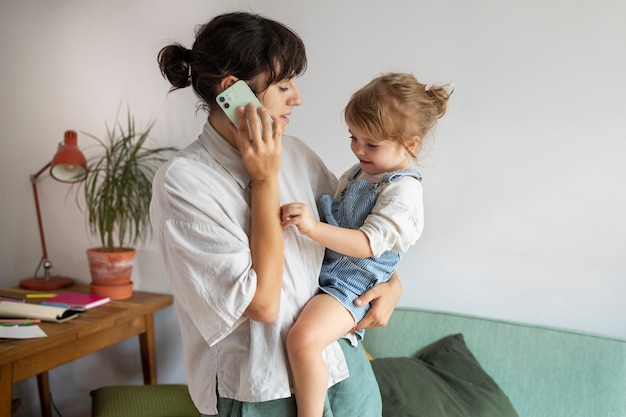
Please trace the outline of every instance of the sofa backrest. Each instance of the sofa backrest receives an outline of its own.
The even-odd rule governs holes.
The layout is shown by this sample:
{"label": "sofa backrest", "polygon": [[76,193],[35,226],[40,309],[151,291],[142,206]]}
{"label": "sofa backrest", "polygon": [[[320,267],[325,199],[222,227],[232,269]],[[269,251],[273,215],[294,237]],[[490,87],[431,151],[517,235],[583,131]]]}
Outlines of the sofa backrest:
{"label": "sofa backrest", "polygon": [[469,348],[489,375],[491,375],[509,398],[521,417],[626,417],[626,341],[557,329],[405,307],[398,307],[386,327],[366,330],[364,341],[365,348],[374,358],[402,356],[411,356],[422,347],[450,334],[462,333]]}

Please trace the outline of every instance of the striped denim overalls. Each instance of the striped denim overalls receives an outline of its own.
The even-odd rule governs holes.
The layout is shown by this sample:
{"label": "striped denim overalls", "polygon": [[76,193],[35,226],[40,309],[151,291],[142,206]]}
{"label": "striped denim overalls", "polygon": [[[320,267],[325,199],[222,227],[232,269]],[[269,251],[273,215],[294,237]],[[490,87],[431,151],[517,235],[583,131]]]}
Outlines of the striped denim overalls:
{"label": "striped denim overalls", "polygon": [[[361,320],[369,309],[369,305],[359,307],[354,305],[353,301],[371,287],[390,278],[403,254],[386,250],[380,257],[359,258],[342,255],[327,248],[320,274],[320,289],[337,299],[351,312],[355,319],[355,323]],[[340,200],[335,200],[328,194],[321,196],[320,204],[326,223],[343,228],[358,229],[364,224],[366,218],[371,212],[382,188],[387,184],[395,181],[406,175],[410,175],[421,181],[421,175],[414,169],[404,169],[385,174],[380,182],[374,183],[356,178],[362,170],[357,166],[348,178],[348,183],[341,196]],[[361,339],[363,332],[357,333]]]}

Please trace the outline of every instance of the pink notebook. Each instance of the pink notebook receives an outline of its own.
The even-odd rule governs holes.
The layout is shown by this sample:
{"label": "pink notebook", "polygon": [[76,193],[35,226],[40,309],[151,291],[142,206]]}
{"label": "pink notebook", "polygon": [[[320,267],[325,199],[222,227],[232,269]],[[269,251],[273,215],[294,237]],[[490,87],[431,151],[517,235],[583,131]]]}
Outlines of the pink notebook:
{"label": "pink notebook", "polygon": [[45,299],[41,304],[43,305],[56,306],[78,311],[84,311],[104,304],[110,301],[110,298],[105,296],[87,293],[69,292],[63,292],[51,298]]}

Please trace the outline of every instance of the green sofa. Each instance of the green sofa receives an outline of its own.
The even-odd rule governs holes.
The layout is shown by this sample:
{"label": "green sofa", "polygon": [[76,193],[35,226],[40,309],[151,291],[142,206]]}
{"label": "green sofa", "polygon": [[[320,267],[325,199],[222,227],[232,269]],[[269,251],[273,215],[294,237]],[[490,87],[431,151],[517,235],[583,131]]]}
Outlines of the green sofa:
{"label": "green sofa", "polygon": [[[383,417],[626,417],[626,341],[555,329],[447,313],[400,307],[396,309],[387,326],[366,331],[363,345],[373,358],[372,365],[383,395]],[[93,392],[92,417],[198,416],[185,385],[158,385],[154,386],[124,386],[104,387]]]}
{"label": "green sofa", "polygon": [[[412,386],[406,387],[407,379],[402,376],[418,369],[407,366],[393,368],[393,376],[381,377],[380,368],[386,366],[386,361],[397,361],[397,357],[411,357],[428,345],[449,335],[462,334],[466,345],[486,374],[490,376],[508,399],[520,417],[626,417],[626,341],[562,330],[462,315],[398,307],[386,327],[366,330],[364,344],[373,359],[373,365],[382,391],[389,382],[398,389],[396,380],[404,381],[401,392],[406,398],[413,389],[416,402],[427,401],[418,381]],[[389,409],[392,393],[386,392],[383,401],[387,417],[393,416]],[[458,410],[451,410],[451,415],[466,415],[470,417],[484,417],[490,413],[463,414]],[[406,414],[399,412],[395,416],[423,415],[418,413]],[[477,401],[484,401],[484,389]],[[442,365],[436,362],[429,372]],[[457,361],[455,369],[462,371]]]}

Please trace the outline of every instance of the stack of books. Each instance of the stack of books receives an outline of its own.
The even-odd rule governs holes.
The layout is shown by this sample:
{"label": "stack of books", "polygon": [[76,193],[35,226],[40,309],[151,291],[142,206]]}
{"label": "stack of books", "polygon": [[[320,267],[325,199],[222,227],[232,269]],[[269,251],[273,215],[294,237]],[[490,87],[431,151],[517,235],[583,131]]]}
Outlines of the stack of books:
{"label": "stack of books", "polygon": [[109,297],[94,294],[73,292],[64,292],[52,297],[44,299],[41,304],[37,304],[21,302],[14,302],[20,300],[0,300],[0,318],[31,319],[36,319],[44,321],[59,322],[63,322],[75,318],[79,313],[106,303],[110,301]]}

